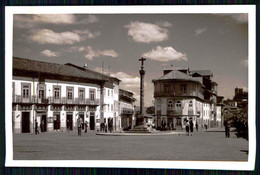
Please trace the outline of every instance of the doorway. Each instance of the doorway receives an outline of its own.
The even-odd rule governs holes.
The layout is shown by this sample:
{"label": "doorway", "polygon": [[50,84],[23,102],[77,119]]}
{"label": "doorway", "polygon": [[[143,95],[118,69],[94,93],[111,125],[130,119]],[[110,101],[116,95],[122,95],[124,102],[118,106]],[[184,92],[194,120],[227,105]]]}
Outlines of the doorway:
{"label": "doorway", "polygon": [[179,116],[177,119],[176,117],[176,129],[181,130],[182,130],[182,120]]}
{"label": "doorway", "polygon": [[73,130],[73,126],[72,128],[73,125],[72,114],[67,114],[66,124],[67,128],[67,130]]}
{"label": "doorway", "polygon": [[22,112],[22,133],[30,133],[30,113],[28,112]]}
{"label": "doorway", "polygon": [[90,130],[95,130],[95,116],[94,112],[90,112]]}
{"label": "doorway", "polygon": [[46,114],[42,114],[41,117],[41,121],[40,126],[41,132],[46,132],[47,130],[47,119]]}
{"label": "doorway", "polygon": [[60,130],[60,114],[58,113],[56,114],[54,114],[54,118],[53,123],[54,121],[53,125],[54,123],[54,130]]}

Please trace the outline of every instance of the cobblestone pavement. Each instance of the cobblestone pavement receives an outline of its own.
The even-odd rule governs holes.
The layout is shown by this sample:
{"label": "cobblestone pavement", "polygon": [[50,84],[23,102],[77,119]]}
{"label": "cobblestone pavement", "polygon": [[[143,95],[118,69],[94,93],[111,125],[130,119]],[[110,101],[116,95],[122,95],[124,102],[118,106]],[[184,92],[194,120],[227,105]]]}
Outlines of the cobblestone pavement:
{"label": "cobblestone pavement", "polygon": [[236,138],[233,131],[231,133],[231,137],[226,139],[223,132],[206,132],[204,131],[194,132],[192,136],[187,136],[184,134],[172,134],[141,136],[110,136],[96,135],[95,131],[88,132],[87,134],[83,133],[81,137],[77,136],[76,130],[71,132],[55,132],[41,133],[37,135],[31,133],[27,134],[14,134],[13,141],[14,147],[14,160],[189,160],[212,161],[247,161],[248,157],[247,153],[248,149],[248,141],[241,138]]}

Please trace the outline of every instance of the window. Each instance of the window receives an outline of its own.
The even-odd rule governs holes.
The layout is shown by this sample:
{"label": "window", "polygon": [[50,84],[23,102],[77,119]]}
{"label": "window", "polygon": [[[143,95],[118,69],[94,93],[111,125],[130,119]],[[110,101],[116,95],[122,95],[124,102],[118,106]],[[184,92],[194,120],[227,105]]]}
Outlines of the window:
{"label": "window", "polygon": [[90,99],[93,100],[95,99],[95,89],[90,89],[89,92]]}
{"label": "window", "polygon": [[179,87],[181,87],[181,92],[184,94],[186,94],[187,89],[187,85],[185,84],[183,84]]}
{"label": "window", "polygon": [[178,108],[182,106],[180,101],[177,101],[176,104],[177,109]]}
{"label": "window", "polygon": [[43,84],[39,84],[38,87],[38,98],[40,99],[44,99],[45,97],[45,85]]}
{"label": "window", "polygon": [[73,87],[67,87],[67,98],[68,100],[72,100],[73,98]]}
{"label": "window", "polygon": [[78,95],[80,100],[86,99],[85,98],[85,89],[83,88],[79,88],[79,95]]}
{"label": "window", "polygon": [[113,90],[111,90],[111,95],[113,98]]}
{"label": "window", "polygon": [[168,110],[171,110],[173,107],[173,103],[170,99],[170,101],[168,101]]}
{"label": "window", "polygon": [[108,112],[110,112],[110,105],[108,103]]}
{"label": "window", "polygon": [[108,88],[108,94],[107,92],[109,98],[110,92],[109,94],[110,90]]}
{"label": "window", "polygon": [[60,94],[61,88],[58,86],[54,86],[54,99],[60,99]]}
{"label": "window", "polygon": [[111,111],[113,111],[113,104],[111,104]]}
{"label": "window", "polygon": [[193,102],[191,100],[189,103],[189,107],[193,107]]}
{"label": "window", "polygon": [[22,84],[22,98],[29,98],[30,96],[30,84]]}
{"label": "window", "polygon": [[168,84],[164,84],[164,92],[166,93],[170,92],[170,85]]}

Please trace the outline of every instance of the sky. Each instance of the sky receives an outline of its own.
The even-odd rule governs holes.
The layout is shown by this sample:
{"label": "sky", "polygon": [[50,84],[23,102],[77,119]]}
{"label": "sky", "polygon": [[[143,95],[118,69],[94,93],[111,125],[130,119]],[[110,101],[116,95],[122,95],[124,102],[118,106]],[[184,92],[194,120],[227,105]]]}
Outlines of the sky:
{"label": "sky", "polygon": [[200,69],[213,71],[213,80],[218,83],[218,95],[226,98],[233,98],[234,94],[234,87],[240,87],[247,91],[248,85],[248,15],[244,13],[238,13],[236,14],[80,14],[18,15],[14,15],[13,30],[13,56],[48,62],[63,64],[71,63],[82,67],[86,62],[89,69],[101,72],[102,63],[103,61],[104,72],[121,80],[120,88],[134,92],[137,106],[139,105],[140,78],[139,74],[140,66],[139,58],[144,57],[147,59],[144,63],[145,75],[145,91],[144,89],[145,106],[149,106],[153,104],[153,85],[152,80],[163,75],[163,69],[170,66],[184,68],[189,67],[190,70],[196,70]]}

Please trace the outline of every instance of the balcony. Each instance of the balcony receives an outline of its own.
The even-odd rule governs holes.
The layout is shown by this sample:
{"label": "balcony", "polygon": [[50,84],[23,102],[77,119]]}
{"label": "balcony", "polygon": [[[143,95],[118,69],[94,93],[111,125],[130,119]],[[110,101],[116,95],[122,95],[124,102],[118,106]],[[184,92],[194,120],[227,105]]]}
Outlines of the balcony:
{"label": "balcony", "polygon": [[20,95],[16,95],[12,97],[13,103],[17,103],[34,104],[66,104],[81,105],[98,106],[100,101],[98,100],[100,99],[83,99],[77,98],[69,99],[65,97],[59,98],[50,97],[44,98],[40,98],[37,96],[31,96],[27,98],[24,98]]}
{"label": "balcony", "polygon": [[134,110],[129,108],[124,108],[121,110],[121,114],[130,115],[132,115],[134,112]]}
{"label": "balcony", "polygon": [[49,99],[44,98],[40,98],[36,96],[29,96],[28,98],[24,98],[20,95],[16,95],[14,96],[13,97],[13,103],[23,103],[27,104],[31,103],[42,104],[47,104],[49,103]]}

